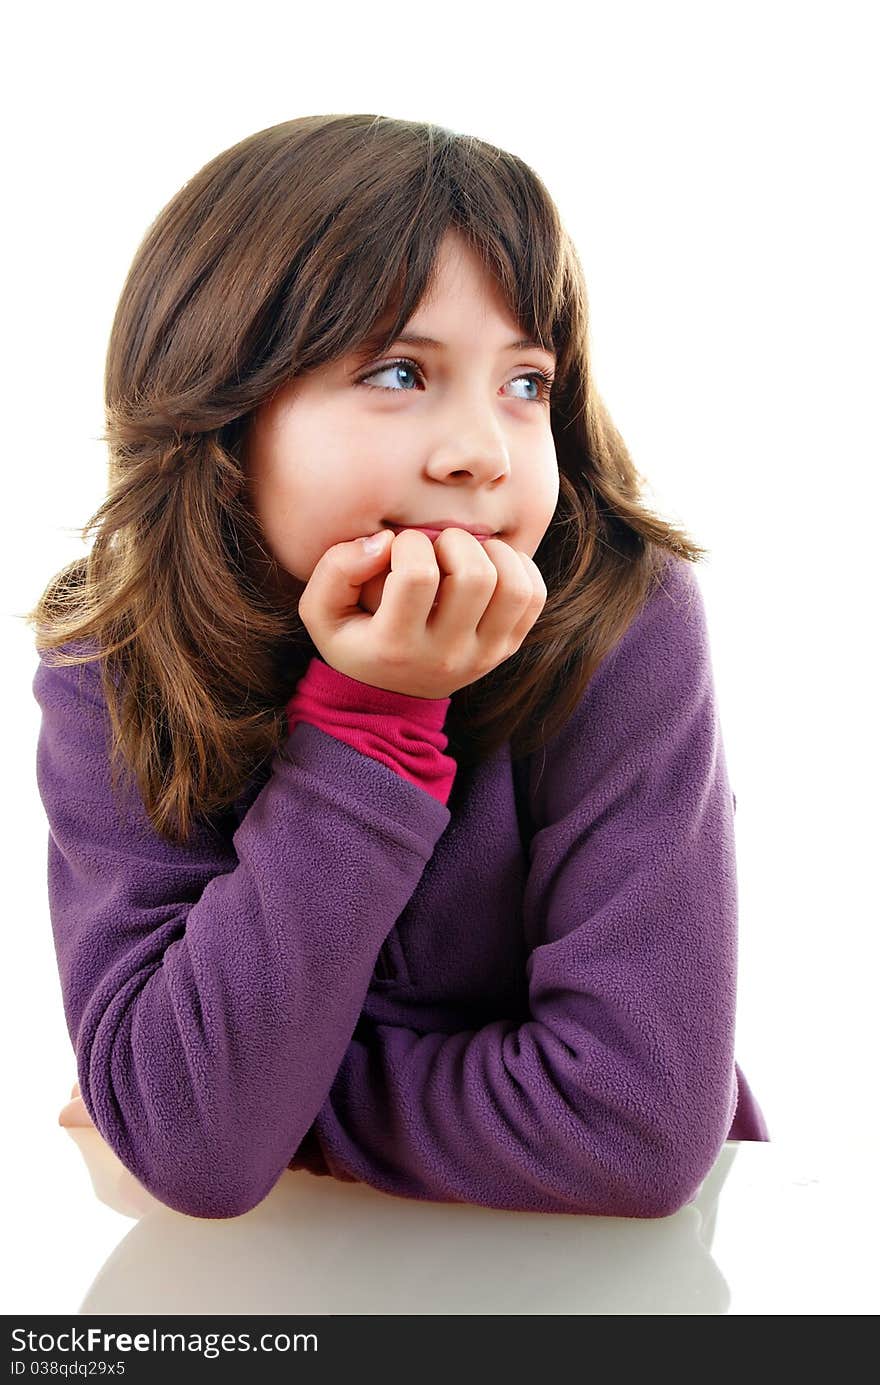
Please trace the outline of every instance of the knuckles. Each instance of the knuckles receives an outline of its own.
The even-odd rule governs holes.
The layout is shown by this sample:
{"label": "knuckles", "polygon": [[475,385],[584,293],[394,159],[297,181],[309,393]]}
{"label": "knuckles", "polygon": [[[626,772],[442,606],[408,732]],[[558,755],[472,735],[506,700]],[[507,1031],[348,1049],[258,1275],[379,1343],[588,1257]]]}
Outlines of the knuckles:
{"label": "knuckles", "polygon": [[511,595],[515,597],[517,601],[525,605],[531,602],[535,596],[535,589],[530,585],[518,583],[516,585],[509,588]]}
{"label": "knuckles", "polygon": [[478,567],[466,567],[458,570],[450,575],[456,583],[469,590],[479,591],[485,589],[494,589],[498,580],[497,570],[492,566],[488,568],[482,565]]}
{"label": "knuckles", "polygon": [[407,583],[416,587],[434,588],[437,584],[440,575],[439,568],[410,564],[392,569],[392,574],[402,576]]}

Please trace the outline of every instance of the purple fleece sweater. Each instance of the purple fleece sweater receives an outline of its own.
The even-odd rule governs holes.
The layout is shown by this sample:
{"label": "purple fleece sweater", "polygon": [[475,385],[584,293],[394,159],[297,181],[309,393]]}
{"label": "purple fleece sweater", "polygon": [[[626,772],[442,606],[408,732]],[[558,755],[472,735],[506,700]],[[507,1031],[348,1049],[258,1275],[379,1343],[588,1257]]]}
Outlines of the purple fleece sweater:
{"label": "purple fleece sweater", "polygon": [[398,1196],[504,1208],[631,1217],[667,1216],[693,1199],[726,1139],[768,1140],[767,1125],[734,1058],[737,963],[737,891],[732,798],[717,713],[703,600],[691,565],[671,558],[663,583],[597,671],[571,717],[542,750],[513,763],[507,742],[488,762],[458,775],[451,809],[400,772],[304,720],[216,830],[201,826],[183,848],[156,835],[131,787],[112,798],[105,738],[109,724],[97,667],[51,668],[42,654],[32,686],[42,714],[36,778],[49,823],[48,896],[63,1002],[83,1102],[103,1137],[138,1180],[163,1204],[196,1217],[233,1217],[258,1205],[288,1166],[358,1181]]}

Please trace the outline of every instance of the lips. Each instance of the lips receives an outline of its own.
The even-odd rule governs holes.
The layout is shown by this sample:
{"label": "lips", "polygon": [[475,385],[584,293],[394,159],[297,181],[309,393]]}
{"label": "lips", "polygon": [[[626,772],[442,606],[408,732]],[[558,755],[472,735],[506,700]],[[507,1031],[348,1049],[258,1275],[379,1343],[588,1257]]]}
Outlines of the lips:
{"label": "lips", "polygon": [[395,533],[399,533],[406,529],[417,529],[426,534],[433,540],[446,528],[457,527],[472,533],[479,540],[484,541],[489,538],[494,537],[493,533],[482,526],[472,526],[452,520],[442,520],[422,525],[418,524],[399,524],[392,522],[388,525]]}

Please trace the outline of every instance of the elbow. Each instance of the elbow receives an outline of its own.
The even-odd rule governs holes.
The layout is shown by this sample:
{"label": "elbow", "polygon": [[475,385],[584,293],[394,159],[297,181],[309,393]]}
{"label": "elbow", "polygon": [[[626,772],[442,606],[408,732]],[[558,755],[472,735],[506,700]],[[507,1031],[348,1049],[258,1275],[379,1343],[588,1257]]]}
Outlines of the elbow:
{"label": "elbow", "polygon": [[153,1165],[155,1187],[149,1190],[171,1209],[194,1219],[225,1220],[243,1216],[258,1207],[271,1192],[287,1168],[289,1155],[277,1160],[266,1151],[262,1159],[255,1159],[253,1149],[244,1149],[229,1141],[225,1151],[217,1155],[218,1141],[212,1140],[206,1145],[200,1146],[195,1156],[187,1160],[163,1160],[160,1169],[156,1160]]}
{"label": "elbow", "polygon": [[273,1179],[268,1186],[243,1185],[240,1178],[222,1178],[214,1170],[199,1176],[191,1175],[184,1181],[171,1180],[166,1176],[137,1174],[138,1179],[152,1196],[173,1211],[195,1219],[231,1219],[245,1215],[259,1205],[269,1193],[277,1180]]}
{"label": "elbow", "polygon": [[615,1168],[615,1174],[604,1178],[604,1189],[597,1202],[594,1164],[589,1196],[584,1199],[584,1211],[594,1214],[631,1219],[658,1219],[673,1216],[693,1201],[717,1157],[720,1146],[671,1138],[668,1132],[647,1137],[642,1132],[635,1141],[631,1138],[621,1138],[617,1145],[617,1159],[606,1161],[606,1168]]}
{"label": "elbow", "polygon": [[183,1215],[199,1219],[230,1219],[248,1214],[266,1198],[290,1163],[287,1150],[255,1149],[252,1134],[246,1143],[217,1128],[176,1123],[172,1130],[160,1133],[156,1121],[105,1121],[104,1102],[96,1109],[89,1094],[88,1112],[106,1147],[138,1184],[160,1204]]}
{"label": "elbow", "polygon": [[196,1219],[231,1219],[245,1215],[256,1207],[263,1200],[262,1196],[243,1196],[235,1190],[209,1187],[195,1191],[187,1190],[180,1196],[166,1198],[166,1205],[181,1214]]}
{"label": "elbow", "polygon": [[653,1181],[649,1184],[628,1184],[624,1191],[618,1183],[608,1191],[597,1206],[595,1194],[585,1201],[581,1210],[585,1213],[627,1219],[657,1219],[675,1215],[690,1199],[690,1195],[683,1194],[680,1188],[671,1185],[665,1186]]}
{"label": "elbow", "polygon": [[704,1131],[692,1133],[694,1137],[683,1143],[679,1140],[658,1142],[650,1148],[642,1147],[640,1151],[639,1178],[632,1180],[634,1188],[632,1203],[634,1210],[624,1215],[658,1219],[674,1215],[692,1202],[715,1163],[723,1145],[723,1136],[720,1142],[707,1139]]}
{"label": "elbow", "polygon": [[106,1143],[129,1173],[156,1201],[173,1211],[196,1219],[229,1219],[245,1215],[259,1205],[273,1188],[287,1165],[287,1161],[268,1178],[264,1169],[248,1169],[244,1154],[238,1161],[214,1158],[203,1149],[196,1156],[191,1148],[189,1158],[179,1149],[158,1151],[154,1146],[147,1149],[120,1138],[118,1131],[102,1132]]}
{"label": "elbow", "polygon": [[629,1179],[625,1183],[619,1182],[609,1189],[602,1201],[602,1205],[597,1207],[594,1194],[584,1205],[583,1212],[628,1219],[659,1219],[672,1216],[693,1200],[696,1190],[672,1178],[664,1178],[658,1174],[648,1179],[637,1180]]}
{"label": "elbow", "polygon": [[693,1200],[696,1189],[686,1189],[681,1185],[671,1181],[660,1188],[653,1187],[643,1192],[639,1211],[632,1214],[644,1218],[658,1219],[673,1216]]}

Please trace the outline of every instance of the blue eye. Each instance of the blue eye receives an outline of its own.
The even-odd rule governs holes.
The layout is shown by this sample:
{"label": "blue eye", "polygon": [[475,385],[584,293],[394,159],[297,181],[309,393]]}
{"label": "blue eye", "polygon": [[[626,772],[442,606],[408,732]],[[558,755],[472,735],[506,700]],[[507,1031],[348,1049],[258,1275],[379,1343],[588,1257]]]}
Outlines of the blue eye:
{"label": "blue eye", "polygon": [[[367,375],[361,377],[358,383],[364,383],[377,375],[385,374],[391,371],[401,372],[406,370],[413,376],[417,371],[417,367],[414,367],[412,363],[400,360],[386,365],[372,371]],[[382,385],[374,387],[385,390],[393,390],[393,386]]]}
{"label": "blue eye", "polygon": [[[401,358],[372,369],[356,381],[357,384],[367,384],[373,377],[393,371],[408,371],[423,380],[424,376],[420,366],[415,362],[406,358]],[[550,403],[554,377],[548,373],[541,370],[535,370],[513,378],[527,380],[540,387],[540,394],[532,399],[524,399],[524,401],[545,405]],[[413,392],[405,389],[400,390],[388,385],[371,385],[367,387],[392,392]]]}

